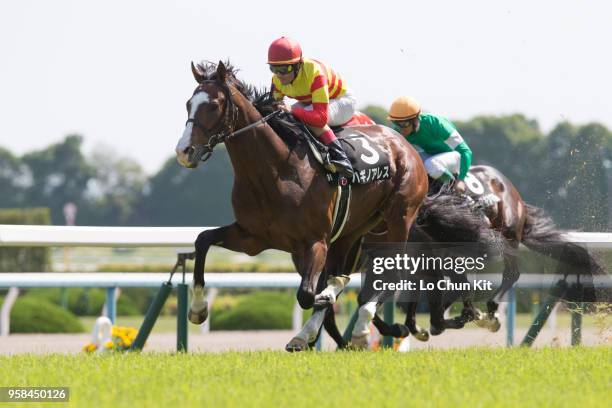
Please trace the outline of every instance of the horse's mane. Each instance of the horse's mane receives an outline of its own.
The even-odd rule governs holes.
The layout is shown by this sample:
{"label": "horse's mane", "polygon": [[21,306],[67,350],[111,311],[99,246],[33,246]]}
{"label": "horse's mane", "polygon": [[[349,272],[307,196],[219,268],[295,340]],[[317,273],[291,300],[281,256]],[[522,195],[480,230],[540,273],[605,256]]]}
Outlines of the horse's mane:
{"label": "horse's mane", "polygon": [[[232,65],[228,59],[224,63],[227,73],[227,77],[232,84],[242,95],[248,99],[262,116],[266,116],[274,111],[274,99],[270,88],[260,88],[247,84],[236,77],[239,70]],[[304,132],[303,125],[299,122],[290,114],[277,114],[269,119],[267,122],[273,129],[290,147],[294,147],[295,143],[302,138],[299,136]],[[203,80],[217,80],[217,64],[209,61],[204,61],[196,65],[202,76]]]}

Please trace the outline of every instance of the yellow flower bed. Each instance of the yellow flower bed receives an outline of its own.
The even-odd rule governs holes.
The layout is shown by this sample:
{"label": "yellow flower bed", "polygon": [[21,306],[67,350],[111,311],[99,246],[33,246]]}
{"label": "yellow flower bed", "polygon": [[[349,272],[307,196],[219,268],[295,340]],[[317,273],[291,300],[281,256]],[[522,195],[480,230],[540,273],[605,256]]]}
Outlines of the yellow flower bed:
{"label": "yellow flower bed", "polygon": [[[104,344],[104,351],[123,351],[129,349],[131,345],[136,337],[138,331],[134,328],[128,327],[123,327],[113,326],[112,328],[111,339]],[[99,347],[94,343],[90,343],[83,347],[83,351],[90,353],[96,351]]]}

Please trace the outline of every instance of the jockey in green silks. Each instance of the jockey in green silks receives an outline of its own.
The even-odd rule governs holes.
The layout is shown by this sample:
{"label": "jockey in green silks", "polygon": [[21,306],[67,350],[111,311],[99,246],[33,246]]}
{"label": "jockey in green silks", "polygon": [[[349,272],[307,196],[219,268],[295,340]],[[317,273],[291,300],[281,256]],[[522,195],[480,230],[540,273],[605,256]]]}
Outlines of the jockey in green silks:
{"label": "jockey in green silks", "polygon": [[396,130],[402,134],[416,149],[420,154],[426,169],[430,177],[444,184],[448,183],[456,179],[454,189],[459,193],[465,193],[466,186],[464,180],[470,167],[472,159],[472,152],[456,128],[448,119],[428,113],[422,113],[420,105],[411,98],[404,96],[395,100],[390,109],[388,118],[393,124]]}

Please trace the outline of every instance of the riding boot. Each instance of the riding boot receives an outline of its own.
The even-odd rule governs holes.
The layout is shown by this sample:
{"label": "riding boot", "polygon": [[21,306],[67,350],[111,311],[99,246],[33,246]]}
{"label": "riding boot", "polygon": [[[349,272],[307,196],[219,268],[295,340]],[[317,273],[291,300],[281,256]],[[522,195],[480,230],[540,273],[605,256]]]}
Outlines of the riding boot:
{"label": "riding boot", "polygon": [[342,147],[339,140],[335,139],[336,140],[331,141],[327,146],[329,150],[331,165],[335,168],[330,171],[336,172],[340,175],[346,178],[350,181],[352,179],[354,171],[350,161],[347,156]]}

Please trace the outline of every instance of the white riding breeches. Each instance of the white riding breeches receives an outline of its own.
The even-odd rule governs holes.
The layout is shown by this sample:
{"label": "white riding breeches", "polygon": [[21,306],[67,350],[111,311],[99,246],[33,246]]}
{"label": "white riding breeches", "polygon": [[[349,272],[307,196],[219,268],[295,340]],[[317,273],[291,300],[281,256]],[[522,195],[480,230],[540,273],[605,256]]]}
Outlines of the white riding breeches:
{"label": "white riding breeches", "polygon": [[[356,111],[356,99],[348,89],[342,97],[329,100],[328,108],[328,120],[327,124],[331,126],[339,126],[347,122],[352,118]],[[309,103],[308,105],[298,102],[293,105],[308,110],[312,110],[313,106]]]}
{"label": "white riding breeches", "polygon": [[423,152],[420,152],[421,157],[428,173],[432,178],[437,179],[446,173],[450,172],[452,174],[458,174],[460,170],[461,155],[455,151],[447,152],[434,155],[429,155]]}

